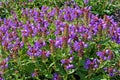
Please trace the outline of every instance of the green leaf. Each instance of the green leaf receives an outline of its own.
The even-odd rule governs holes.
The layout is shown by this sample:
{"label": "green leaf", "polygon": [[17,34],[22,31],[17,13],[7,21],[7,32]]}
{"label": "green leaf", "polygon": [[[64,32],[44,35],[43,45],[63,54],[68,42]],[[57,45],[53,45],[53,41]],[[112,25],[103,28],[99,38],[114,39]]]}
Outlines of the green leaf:
{"label": "green leaf", "polygon": [[48,73],[44,76],[51,79],[53,76],[51,73]]}
{"label": "green leaf", "polygon": [[68,74],[72,74],[78,69],[72,69],[68,71]]}
{"label": "green leaf", "polygon": [[52,67],[55,63],[54,61],[53,64],[52,62],[48,68]]}

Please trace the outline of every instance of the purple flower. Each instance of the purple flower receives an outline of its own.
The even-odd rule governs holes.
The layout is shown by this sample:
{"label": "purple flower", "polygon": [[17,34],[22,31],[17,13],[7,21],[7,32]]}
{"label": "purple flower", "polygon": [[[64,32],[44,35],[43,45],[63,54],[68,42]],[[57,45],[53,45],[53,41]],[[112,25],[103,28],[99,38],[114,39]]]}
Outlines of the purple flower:
{"label": "purple flower", "polygon": [[66,67],[67,70],[75,68],[74,67],[74,65],[72,64],[68,64]]}
{"label": "purple flower", "polygon": [[34,77],[38,76],[38,72],[36,71],[35,71],[30,75],[33,77]]}
{"label": "purple flower", "polygon": [[73,50],[69,50],[71,51],[68,53],[72,54],[73,52]]}
{"label": "purple flower", "polygon": [[45,28],[48,28],[49,24],[45,19],[42,23]]}
{"label": "purple flower", "polygon": [[68,59],[71,61],[73,61],[74,57],[73,56]]}
{"label": "purple flower", "polygon": [[64,14],[64,19],[67,21],[73,21],[74,20],[74,16],[69,12],[66,12],[66,14]]}
{"label": "purple flower", "polygon": [[53,78],[53,80],[60,80],[60,78],[58,74],[56,73],[54,73]]}
{"label": "purple flower", "polygon": [[70,37],[67,42],[69,44],[67,45],[72,45],[72,39]]}
{"label": "purple flower", "polygon": [[61,61],[62,65],[67,64],[71,63],[70,62],[70,60],[68,59],[62,59]]}
{"label": "purple flower", "polygon": [[48,51],[42,50],[41,55],[42,59],[44,59],[48,57],[50,57],[50,51]]}
{"label": "purple flower", "polygon": [[84,4],[86,4],[86,6],[89,2],[89,0],[84,0]]}
{"label": "purple flower", "polygon": [[74,31],[71,31],[70,34],[69,34],[71,39],[74,39],[76,35]]}
{"label": "purple flower", "polygon": [[61,65],[63,65],[66,70],[68,70],[74,68],[74,66],[75,65],[71,64],[74,58],[75,57],[71,57],[68,59],[62,59],[61,61]]}
{"label": "purple flower", "polygon": [[51,18],[49,17],[54,17],[54,16],[57,12],[56,8],[53,8],[51,12],[48,13],[48,17]]}
{"label": "purple flower", "polygon": [[119,72],[120,71],[112,67],[107,68],[106,66],[104,69],[106,73],[107,72],[110,77],[112,77],[118,74]]}
{"label": "purple flower", "polygon": [[113,52],[110,50],[108,49],[105,51],[98,52],[96,53],[98,57],[99,56],[102,60],[111,60],[113,57]]}
{"label": "purple flower", "polygon": [[35,48],[39,49],[43,47],[43,46],[47,46],[46,45],[45,41],[40,40],[36,40],[38,41],[35,41],[35,46],[34,44]]}
{"label": "purple flower", "polygon": [[1,63],[0,61],[0,68],[3,69],[7,68],[8,66],[9,57],[5,58]]}
{"label": "purple flower", "polygon": [[21,48],[25,45],[24,44],[21,40],[21,43],[20,40],[16,40],[16,43],[13,45],[18,47]]}
{"label": "purple flower", "polygon": [[1,76],[0,79],[0,80],[4,80]]}
{"label": "purple flower", "polygon": [[46,6],[42,6],[41,10],[44,12],[45,12],[50,8]]}
{"label": "purple flower", "polygon": [[111,77],[115,75],[113,73],[109,73],[110,78]]}
{"label": "purple flower", "polygon": [[56,38],[55,45],[57,48],[62,48],[62,38]]}
{"label": "purple flower", "polygon": [[34,73],[32,73],[32,77],[35,77],[37,75]]}
{"label": "purple flower", "polygon": [[9,48],[8,45],[9,45],[9,41],[5,40],[3,41],[2,42],[2,46],[6,47],[4,48]]}
{"label": "purple flower", "polygon": [[62,65],[65,64],[65,59],[62,59],[61,61]]}
{"label": "purple flower", "polygon": [[29,2],[33,2],[35,0],[28,0]]}
{"label": "purple flower", "polygon": [[22,30],[22,36],[26,37],[30,35],[29,34],[28,30],[24,29],[26,30]]}
{"label": "purple flower", "polygon": [[73,12],[74,18],[79,18],[82,13],[83,12],[79,9],[74,10],[74,14]]}
{"label": "purple flower", "polygon": [[90,66],[91,60],[89,59],[87,59],[85,63],[85,64],[84,68],[89,69],[89,64]]}
{"label": "purple flower", "polygon": [[46,57],[49,57],[50,55],[50,51],[47,51],[46,53]]}
{"label": "purple flower", "polygon": [[0,2],[0,6],[2,6],[2,2]]}
{"label": "purple flower", "polygon": [[27,53],[30,57],[35,56],[33,57],[41,56],[42,52],[42,51],[34,47],[32,47],[30,46],[27,52]]}
{"label": "purple flower", "polygon": [[80,45],[79,42],[75,41],[74,43],[74,47],[75,51],[78,51],[80,49]]}
{"label": "purple flower", "polygon": [[107,71],[107,67],[106,67],[104,68],[103,68],[106,73]]}
{"label": "purple flower", "polygon": [[98,57],[99,56],[101,58],[102,58],[106,55],[105,54],[104,52],[98,52],[96,53]]}
{"label": "purple flower", "polygon": [[84,65],[84,68],[89,69],[94,69],[98,68],[98,67],[100,63],[100,61],[99,60],[95,58],[95,59],[92,60],[88,59],[86,61]]}
{"label": "purple flower", "polygon": [[64,64],[68,64],[72,62],[74,58],[73,56],[68,59],[63,59],[61,60],[62,66]]}

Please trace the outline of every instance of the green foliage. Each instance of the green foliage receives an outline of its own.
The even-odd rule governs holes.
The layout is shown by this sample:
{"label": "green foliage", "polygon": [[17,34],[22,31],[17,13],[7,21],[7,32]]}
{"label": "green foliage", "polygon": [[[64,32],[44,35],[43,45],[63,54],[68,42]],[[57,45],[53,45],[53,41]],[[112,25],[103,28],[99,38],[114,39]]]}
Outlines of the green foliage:
{"label": "green foliage", "polygon": [[100,14],[98,15],[103,16],[105,14],[111,15],[114,11],[115,12],[116,9],[120,8],[120,1],[118,0],[89,0],[89,3],[86,5],[84,4],[83,0],[75,0],[77,4],[81,6],[82,8],[84,6],[92,6],[92,8],[91,12],[95,14]]}
{"label": "green foliage", "polygon": [[[56,6],[60,7],[63,7],[64,3],[65,5],[66,0],[34,0],[31,2],[30,2],[27,0],[8,0],[10,1],[4,0],[1,7],[0,8],[0,13],[1,11],[0,16],[1,18],[5,18],[5,17],[9,16],[11,11],[14,10],[18,11],[22,8],[35,8],[33,7],[41,8],[42,4],[43,5],[54,7]],[[111,3],[111,0],[89,0],[89,3],[86,5],[85,5],[83,0],[75,0],[76,5],[77,4],[81,7],[88,6],[92,6],[92,8],[91,12],[95,14],[99,14],[100,16],[104,16],[102,15],[106,14],[110,15],[114,13],[116,9],[118,9],[120,6],[120,1],[118,0],[113,0]],[[71,0],[67,0],[68,2]]]}

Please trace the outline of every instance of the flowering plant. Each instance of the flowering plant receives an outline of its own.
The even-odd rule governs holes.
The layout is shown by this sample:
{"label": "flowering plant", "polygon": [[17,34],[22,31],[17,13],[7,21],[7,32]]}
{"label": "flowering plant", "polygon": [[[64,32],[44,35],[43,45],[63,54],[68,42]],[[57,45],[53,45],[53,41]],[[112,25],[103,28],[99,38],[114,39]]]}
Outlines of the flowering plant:
{"label": "flowering plant", "polygon": [[18,16],[17,13],[13,11],[11,16],[7,18],[1,19],[0,20],[0,60],[0,79],[3,80],[9,80],[13,79],[18,80],[18,79],[27,80],[35,79],[40,80],[46,79],[61,80],[70,80],[68,79],[76,80],[80,79],[85,80],[90,79],[88,80],[101,79],[116,79],[114,78],[120,79],[120,62],[119,58],[120,58],[119,50],[120,46],[119,47],[120,41],[120,30],[119,26],[116,21],[115,23],[111,16],[104,15],[103,19],[97,15],[95,15],[91,13],[91,8],[93,8],[89,6],[82,8],[76,5],[73,6],[75,7],[65,6],[62,8],[56,7],[52,8],[47,6],[42,6],[41,9],[37,8],[30,9],[30,8],[21,9],[21,10]]}

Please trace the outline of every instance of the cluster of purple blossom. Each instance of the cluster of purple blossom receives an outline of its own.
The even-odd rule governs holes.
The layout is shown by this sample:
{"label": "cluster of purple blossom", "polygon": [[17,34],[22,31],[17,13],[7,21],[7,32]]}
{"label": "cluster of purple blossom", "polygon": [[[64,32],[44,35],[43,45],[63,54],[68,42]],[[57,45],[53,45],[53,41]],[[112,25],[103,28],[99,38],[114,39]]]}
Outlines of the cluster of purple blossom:
{"label": "cluster of purple blossom", "polygon": [[8,65],[9,58],[5,58],[0,64],[0,70],[5,69],[9,66]]}
{"label": "cluster of purple blossom", "polygon": [[109,60],[113,59],[113,55],[114,55],[112,51],[108,49],[109,50],[101,51],[103,52],[99,52],[95,53],[98,55],[96,56],[99,56],[101,60]]}
{"label": "cluster of purple blossom", "polygon": [[120,70],[116,69],[117,68],[109,67],[110,68],[105,67],[104,69],[106,73],[107,72],[109,76],[115,76],[119,75],[120,77]]}
{"label": "cluster of purple blossom", "polygon": [[60,78],[59,74],[55,73],[54,74],[53,80],[60,80]]}
{"label": "cluster of purple blossom", "polygon": [[[10,55],[13,54],[17,54],[19,50],[20,50],[25,46],[27,45],[28,51],[27,49],[27,54],[31,57],[38,57],[42,56],[42,58],[49,57],[51,53],[55,53],[55,49],[65,49],[70,48],[70,53],[72,56],[72,53],[77,53],[79,57],[83,57],[84,51],[89,45],[88,41],[89,42],[94,42],[98,37],[98,41],[100,41],[103,34],[106,38],[110,38],[114,41],[119,44],[120,42],[120,29],[116,22],[110,17],[105,15],[103,19],[98,17],[98,15],[93,15],[95,14],[90,13],[91,7],[80,8],[79,6],[71,7],[65,6],[67,7],[61,8],[61,9],[57,7],[53,8],[50,8],[46,6],[43,6],[40,11],[38,8],[31,9],[27,8],[26,9],[22,9],[22,16],[21,21],[18,17],[17,14],[13,12],[13,17],[9,19],[0,19],[0,45],[3,46],[4,51],[7,51],[11,53]],[[102,60],[110,60],[112,59],[114,55],[112,51],[108,49],[109,50],[104,51],[100,51],[96,53]],[[88,69],[98,68],[100,63],[99,59],[96,58],[92,60],[88,59],[85,63],[85,68]],[[65,69],[69,70],[74,68],[74,64],[70,63],[73,61],[73,57],[68,58],[70,59],[62,59],[61,62]],[[0,66],[0,68],[6,67],[7,66],[6,61],[3,61]],[[50,44],[50,50],[46,50],[42,47],[47,47],[45,46],[49,44]],[[51,34],[55,35],[55,39],[54,39],[47,37]],[[55,27],[54,31],[53,29],[54,25]],[[31,42],[31,40],[33,44],[34,43],[32,46]],[[49,41],[46,39],[49,38]]]}
{"label": "cluster of purple blossom", "polygon": [[95,58],[95,59],[92,60],[88,59],[86,60],[84,68],[89,69],[95,69],[99,67],[100,61],[101,60],[99,60]]}
{"label": "cluster of purple blossom", "polygon": [[34,46],[28,45],[28,49],[27,54],[31,57],[37,56],[48,57],[50,56],[50,51],[40,50],[43,46],[46,46],[46,43],[43,41],[39,40],[35,42]]}
{"label": "cluster of purple blossom", "polygon": [[61,65],[63,65],[66,70],[68,70],[74,68],[74,66],[75,65],[71,64],[73,60],[73,57],[68,58],[70,59],[62,59],[61,61]]}

